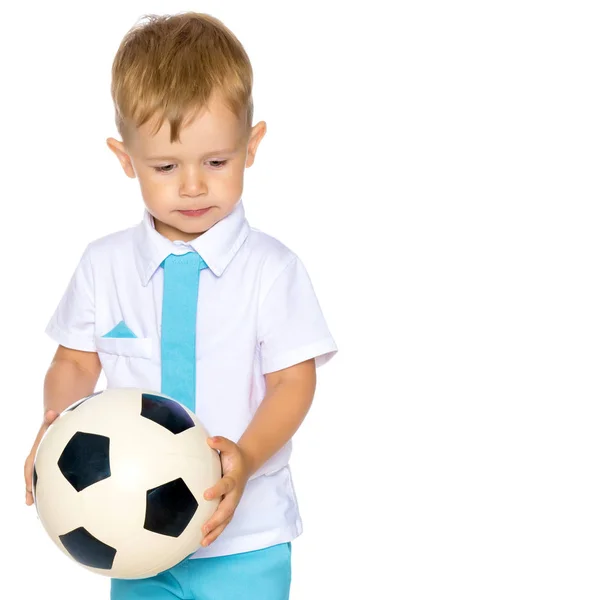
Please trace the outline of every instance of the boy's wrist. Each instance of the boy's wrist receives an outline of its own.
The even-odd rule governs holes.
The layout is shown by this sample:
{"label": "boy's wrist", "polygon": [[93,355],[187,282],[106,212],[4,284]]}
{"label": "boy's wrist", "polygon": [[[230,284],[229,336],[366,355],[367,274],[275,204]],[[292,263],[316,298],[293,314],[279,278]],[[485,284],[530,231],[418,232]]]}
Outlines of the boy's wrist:
{"label": "boy's wrist", "polygon": [[256,473],[262,464],[259,460],[257,456],[256,452],[248,442],[244,440],[240,440],[238,443],[238,447],[241,453],[247,472],[249,478]]}

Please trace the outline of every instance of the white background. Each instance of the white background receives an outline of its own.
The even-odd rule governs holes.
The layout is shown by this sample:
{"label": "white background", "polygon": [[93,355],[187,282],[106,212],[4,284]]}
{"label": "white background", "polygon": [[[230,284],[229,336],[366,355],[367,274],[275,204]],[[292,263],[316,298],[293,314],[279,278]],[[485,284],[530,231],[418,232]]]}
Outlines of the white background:
{"label": "white background", "polygon": [[600,91],[600,23],[597,3],[572,1],[434,2],[171,2],[34,2],[2,13],[2,226],[1,363],[3,411],[0,438],[4,469],[2,486],[3,598],[107,599],[108,581],[75,565],[53,546],[24,497],[22,468],[41,418],[43,378],[55,348],[43,331],[88,241],[139,222],[143,210],[137,181],[127,179],[104,140],[116,135],[109,89],[111,61],[123,34],[145,13],[174,13],[189,9],[211,13],[233,30],[247,49],[255,70],[255,122],[266,120],[268,129],[253,167],[246,172],[244,200],[250,222],[292,247],[306,264],[341,353],[321,371],[315,404],[297,436],[292,466],[306,531],[293,546],[293,600],[363,599],[597,599],[600,595],[599,377],[600,341],[599,229]]}

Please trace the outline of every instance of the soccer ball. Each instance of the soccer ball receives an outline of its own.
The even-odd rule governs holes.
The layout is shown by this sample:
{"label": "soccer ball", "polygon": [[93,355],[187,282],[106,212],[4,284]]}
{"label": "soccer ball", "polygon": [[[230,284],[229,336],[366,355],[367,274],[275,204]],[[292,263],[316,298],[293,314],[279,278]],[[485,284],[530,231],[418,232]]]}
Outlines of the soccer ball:
{"label": "soccer ball", "polygon": [[204,491],[215,484],[222,476],[219,454],[207,444],[207,432],[194,413],[175,400],[153,392],[130,388],[106,389],[78,401],[62,412],[47,430],[38,448],[34,463],[33,490],[36,509],[41,523],[55,544],[67,555],[91,571],[116,578],[133,579],[149,577],[170,568],[197,550],[203,537],[201,528],[214,512],[220,500],[204,500]]}

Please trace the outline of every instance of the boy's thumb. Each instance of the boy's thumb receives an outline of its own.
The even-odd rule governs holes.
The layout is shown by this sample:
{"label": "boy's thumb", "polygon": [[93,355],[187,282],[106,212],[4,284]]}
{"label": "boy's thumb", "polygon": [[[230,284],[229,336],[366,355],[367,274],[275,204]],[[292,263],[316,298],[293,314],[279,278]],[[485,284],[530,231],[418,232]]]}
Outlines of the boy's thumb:
{"label": "boy's thumb", "polygon": [[57,411],[50,409],[45,412],[44,417],[44,424],[47,428],[54,421],[55,421],[59,414]]}

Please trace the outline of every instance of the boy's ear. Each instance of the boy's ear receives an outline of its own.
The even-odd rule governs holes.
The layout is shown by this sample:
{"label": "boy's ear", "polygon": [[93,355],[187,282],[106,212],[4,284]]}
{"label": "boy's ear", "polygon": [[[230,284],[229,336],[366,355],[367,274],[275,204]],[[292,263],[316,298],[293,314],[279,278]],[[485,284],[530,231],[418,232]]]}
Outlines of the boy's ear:
{"label": "boy's ear", "polygon": [[258,146],[260,142],[266,133],[266,123],[263,121],[261,121],[252,128],[249,138],[247,150],[247,157],[245,167],[247,168],[251,166],[254,162]]}
{"label": "boy's ear", "polygon": [[126,175],[131,178],[135,178],[136,174],[130,157],[125,148],[124,143],[113,138],[108,138],[106,142],[111,151],[116,155]]}

